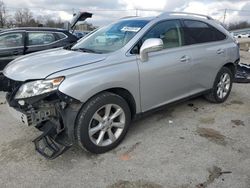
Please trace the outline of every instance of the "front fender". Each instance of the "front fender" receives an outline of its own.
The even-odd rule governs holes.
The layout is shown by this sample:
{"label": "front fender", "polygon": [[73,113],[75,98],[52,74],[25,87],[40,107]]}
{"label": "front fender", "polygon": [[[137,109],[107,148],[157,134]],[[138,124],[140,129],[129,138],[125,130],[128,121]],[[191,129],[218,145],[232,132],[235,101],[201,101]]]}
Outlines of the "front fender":
{"label": "front fender", "polygon": [[122,63],[110,66],[103,67],[74,75],[67,76],[59,88],[59,91],[76,99],[84,103],[88,100],[93,96],[103,91],[114,88],[122,88],[128,90],[133,96],[137,105],[136,112],[140,112],[140,100],[139,77],[138,68],[136,62],[129,62],[125,63]]}

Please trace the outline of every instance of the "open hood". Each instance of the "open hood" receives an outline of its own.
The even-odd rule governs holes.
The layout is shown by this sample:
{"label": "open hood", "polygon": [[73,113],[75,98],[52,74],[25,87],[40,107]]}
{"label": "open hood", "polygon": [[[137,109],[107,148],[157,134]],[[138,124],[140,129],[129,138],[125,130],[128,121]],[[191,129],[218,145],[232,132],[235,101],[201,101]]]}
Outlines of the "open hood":
{"label": "open hood", "polygon": [[73,18],[72,21],[70,23],[70,28],[73,29],[77,23],[77,22],[81,21],[85,21],[87,18],[91,18],[93,14],[92,13],[84,12],[80,12],[76,14],[75,13]]}

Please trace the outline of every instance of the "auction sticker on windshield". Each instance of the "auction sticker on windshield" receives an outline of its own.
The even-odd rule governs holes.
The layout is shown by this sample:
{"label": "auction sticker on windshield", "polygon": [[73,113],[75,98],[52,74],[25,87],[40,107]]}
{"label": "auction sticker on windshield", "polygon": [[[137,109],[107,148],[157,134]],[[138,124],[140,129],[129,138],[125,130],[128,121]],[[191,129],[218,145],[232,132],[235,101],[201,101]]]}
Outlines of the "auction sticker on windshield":
{"label": "auction sticker on windshield", "polygon": [[128,27],[126,26],[122,28],[121,31],[128,32],[137,32],[142,28],[138,27]]}

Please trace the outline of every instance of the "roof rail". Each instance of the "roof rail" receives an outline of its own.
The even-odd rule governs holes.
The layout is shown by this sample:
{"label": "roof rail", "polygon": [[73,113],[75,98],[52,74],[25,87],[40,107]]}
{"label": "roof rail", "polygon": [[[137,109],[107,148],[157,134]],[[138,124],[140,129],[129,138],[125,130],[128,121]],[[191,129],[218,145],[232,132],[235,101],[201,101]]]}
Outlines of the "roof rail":
{"label": "roof rail", "polygon": [[121,18],[120,19],[120,20],[125,19],[133,18],[140,17],[138,16],[126,16]]}
{"label": "roof rail", "polygon": [[161,14],[157,17],[160,17],[168,15],[189,15],[194,16],[203,17],[209,20],[215,20],[211,17],[206,15],[193,13],[185,12],[165,12]]}

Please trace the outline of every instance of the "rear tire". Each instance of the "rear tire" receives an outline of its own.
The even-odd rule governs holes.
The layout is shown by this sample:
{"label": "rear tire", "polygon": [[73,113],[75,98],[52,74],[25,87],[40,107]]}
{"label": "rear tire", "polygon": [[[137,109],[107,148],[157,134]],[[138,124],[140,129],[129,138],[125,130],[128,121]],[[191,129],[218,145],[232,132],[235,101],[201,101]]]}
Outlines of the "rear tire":
{"label": "rear tire", "polygon": [[230,69],[226,67],[221,67],[223,68],[219,71],[217,75],[212,89],[211,92],[204,96],[209,101],[213,103],[222,103],[227,99],[230,94],[232,88],[233,78],[233,74]]}
{"label": "rear tire", "polygon": [[80,111],[78,117],[76,125],[76,138],[80,147],[92,153],[98,154],[106,152],[116,147],[124,138],[128,130],[131,119],[131,113],[128,105],[126,101],[121,97],[113,93],[108,92],[104,92],[95,96],[86,103]]}

